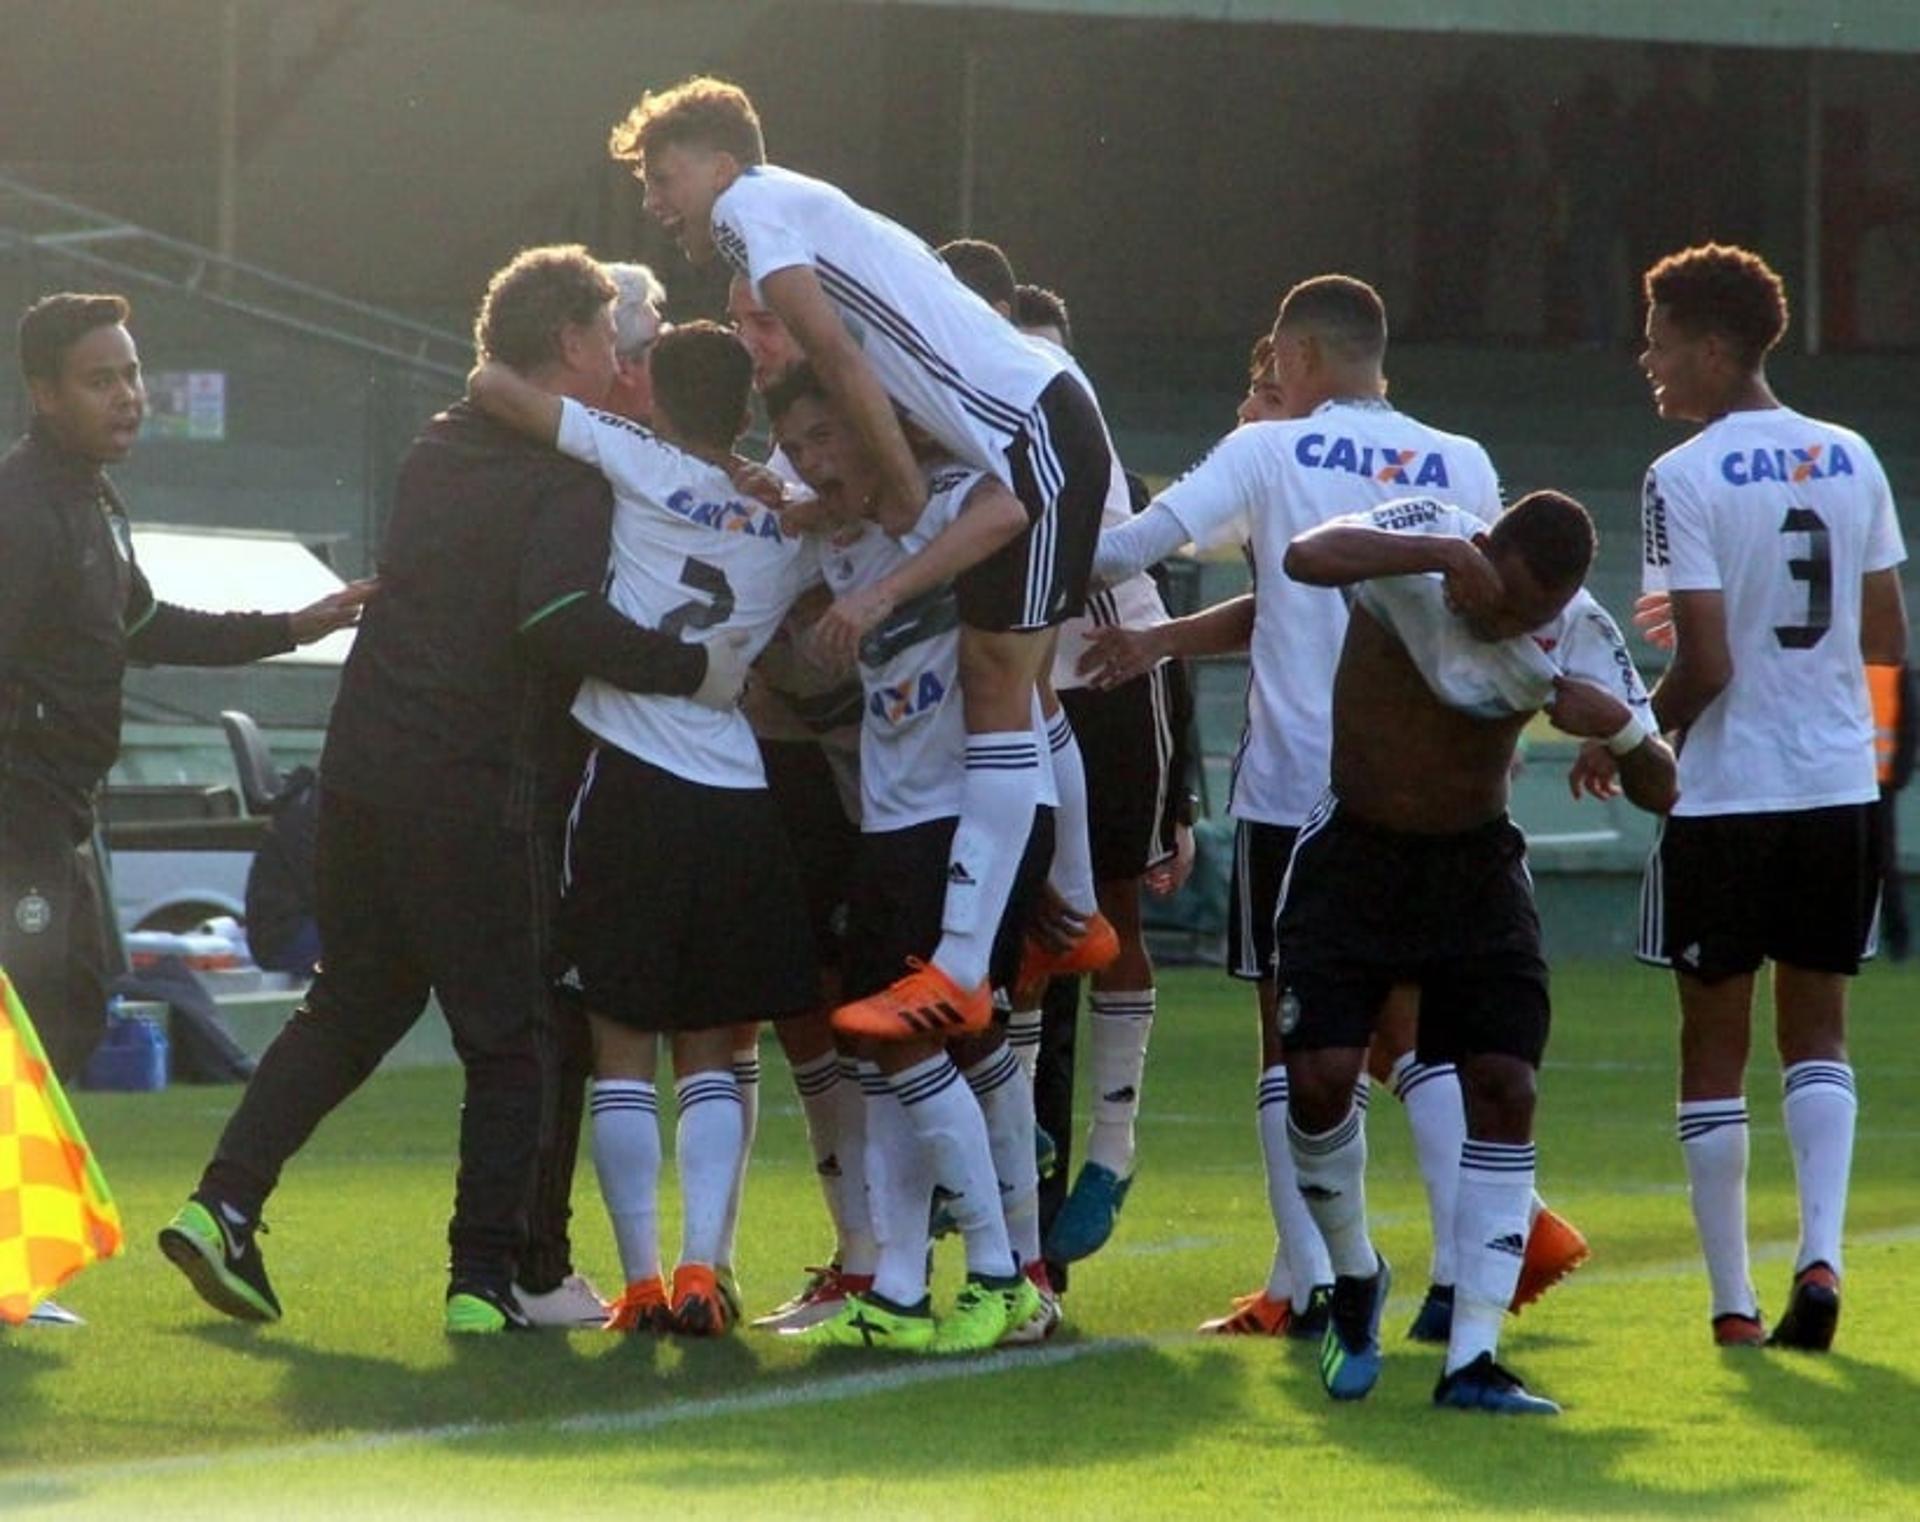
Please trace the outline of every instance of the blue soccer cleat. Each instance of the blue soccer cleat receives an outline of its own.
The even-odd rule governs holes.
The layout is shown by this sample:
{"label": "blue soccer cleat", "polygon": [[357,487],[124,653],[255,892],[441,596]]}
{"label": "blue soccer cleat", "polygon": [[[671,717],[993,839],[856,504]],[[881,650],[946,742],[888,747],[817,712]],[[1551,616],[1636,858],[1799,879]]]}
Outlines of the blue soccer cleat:
{"label": "blue soccer cleat", "polygon": [[1446,1344],[1450,1338],[1453,1315],[1455,1291],[1452,1285],[1430,1284],[1425,1298],[1407,1334],[1410,1341],[1432,1344]]}
{"label": "blue soccer cleat", "polygon": [[1387,1261],[1376,1252],[1377,1270],[1371,1277],[1337,1276],[1334,1287],[1329,1322],[1321,1346],[1320,1371],[1324,1388],[1334,1400],[1357,1400],[1367,1395],[1377,1382],[1383,1364],[1379,1329],[1392,1278]]}
{"label": "blue soccer cleat", "polygon": [[1098,1251],[1111,1236],[1132,1183],[1132,1176],[1122,1179],[1104,1165],[1090,1162],[1083,1165],[1067,1198],[1052,1223],[1045,1244],[1045,1257],[1055,1263],[1069,1263],[1086,1258]]}
{"label": "blue soccer cleat", "polygon": [[1530,1393],[1518,1377],[1495,1361],[1490,1352],[1482,1352],[1474,1360],[1450,1374],[1443,1374],[1434,1391],[1434,1404],[1438,1406],[1503,1415],[1555,1416],[1562,1409],[1553,1401]]}

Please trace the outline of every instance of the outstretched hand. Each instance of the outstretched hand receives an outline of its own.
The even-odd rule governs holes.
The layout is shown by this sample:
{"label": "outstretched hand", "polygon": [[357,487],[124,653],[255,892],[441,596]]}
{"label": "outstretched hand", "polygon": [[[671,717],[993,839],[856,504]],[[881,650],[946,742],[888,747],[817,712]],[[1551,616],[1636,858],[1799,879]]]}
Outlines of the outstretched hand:
{"label": "outstretched hand", "polygon": [[378,591],[378,578],[367,578],[349,583],[337,591],[288,615],[291,637],[296,645],[306,645],[338,630],[356,625],[364,604]]}

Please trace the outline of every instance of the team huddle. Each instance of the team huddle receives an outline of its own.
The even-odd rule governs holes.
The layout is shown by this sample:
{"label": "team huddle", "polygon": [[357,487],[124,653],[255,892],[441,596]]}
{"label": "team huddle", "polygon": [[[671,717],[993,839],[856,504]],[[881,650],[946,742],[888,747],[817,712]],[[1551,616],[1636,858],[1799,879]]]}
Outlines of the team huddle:
{"label": "team huddle", "polygon": [[[282,1165],[437,995],[466,1070],[447,1330],[566,1326],[720,1336],[742,1320],[734,1244],[758,1109],[760,1028],[770,1023],[791,1068],[835,1241],[829,1264],[755,1325],[809,1343],[942,1355],[1043,1340],[1060,1325],[1059,1271],[1105,1245],[1128,1199],[1155,990],[1139,922],[1142,890],[1177,886],[1189,859],[1176,715],[1184,658],[1251,652],[1246,728],[1234,765],[1229,971],[1258,989],[1258,1126],[1277,1243],[1268,1277],[1202,1331],[1316,1339],[1327,1394],[1360,1399],[1378,1380],[1390,1270],[1368,1233],[1366,1122],[1373,1081],[1402,1101],[1432,1216],[1428,1290],[1408,1335],[1444,1348],[1435,1403],[1468,1410],[1556,1413],[1497,1358],[1502,1321],[1580,1264],[1588,1244],[1537,1192],[1533,1101],[1551,1010],[1524,839],[1505,811],[1517,743],[1535,714],[1582,742],[1568,784],[1666,817],[1646,879],[1640,955],[1675,969],[1683,1018],[1680,1127],[1719,1341],[1825,1349],[1835,1333],[1855,1098],[1844,1046],[1845,980],[1870,950],[1878,877],[1870,667],[1904,663],[1900,536],[1885,476],[1863,438],[1780,406],[1763,375],[1787,317],[1778,279],[1753,254],[1711,244],[1649,270],[1646,369],[1662,414],[1706,425],[1647,475],[1641,627],[1674,656],[1650,695],[1614,619],[1585,589],[1596,532],[1579,502],[1547,489],[1507,502],[1485,448],[1418,422],[1386,400],[1387,313],[1371,286],[1339,274],[1294,284],[1254,352],[1238,428],[1140,511],[1056,297],[1021,285],[991,244],[928,245],[828,184],[768,164],[753,104],[733,85],[702,78],[642,98],[611,141],[688,257],[732,266],[731,324],[662,325],[653,277],[570,248],[531,249],[496,275],[480,311],[468,398],[429,425],[409,457],[321,765],[320,972],[160,1244],[211,1305],[246,1320],[281,1316],[255,1234]],[[1803,1233],[1786,1313],[1768,1333],[1746,1267],[1744,1074],[1754,973],[1771,958]],[[1042,1161],[1059,1146],[1035,1117],[1041,995],[1055,978],[1090,976],[1094,1113],[1070,1192],[1042,1211]],[[567,1216],[583,1112],[625,1287],[608,1303],[572,1267]],[[1256,574],[1246,596],[1171,620],[1149,572],[1185,546],[1242,548]],[[659,1051],[672,1052],[682,1243],[670,1273],[660,1249]],[[928,1290],[934,1237],[961,1237],[965,1282],[937,1315]],[[738,454],[758,393],[776,447],[764,463]]]}

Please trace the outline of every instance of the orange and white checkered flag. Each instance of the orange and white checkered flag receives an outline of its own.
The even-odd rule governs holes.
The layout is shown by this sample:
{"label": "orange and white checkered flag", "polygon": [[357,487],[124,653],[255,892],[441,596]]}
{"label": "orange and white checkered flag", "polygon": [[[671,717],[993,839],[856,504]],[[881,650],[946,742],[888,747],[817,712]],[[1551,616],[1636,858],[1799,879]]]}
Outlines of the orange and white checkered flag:
{"label": "orange and white checkered flag", "polygon": [[16,1324],[81,1269],[123,1250],[123,1231],[116,1206],[27,1015],[4,971],[0,971],[0,1321]]}

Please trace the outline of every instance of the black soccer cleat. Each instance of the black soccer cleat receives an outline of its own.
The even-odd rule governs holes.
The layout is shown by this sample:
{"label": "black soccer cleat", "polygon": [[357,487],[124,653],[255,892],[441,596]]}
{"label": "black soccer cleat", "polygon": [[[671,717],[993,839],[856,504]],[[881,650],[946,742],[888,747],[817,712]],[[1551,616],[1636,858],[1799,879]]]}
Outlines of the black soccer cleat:
{"label": "black soccer cleat", "polygon": [[195,1194],[157,1235],[161,1252],[182,1271],[205,1302],[232,1318],[257,1322],[279,1321],[283,1312],[268,1279],[256,1237],[266,1229],[263,1223],[236,1220],[234,1212],[214,1198]]}
{"label": "black soccer cleat", "polygon": [[1449,1374],[1443,1374],[1434,1391],[1433,1399],[1435,1406],[1505,1415],[1559,1415],[1561,1409],[1554,1401],[1530,1393],[1518,1377],[1497,1362],[1489,1352],[1482,1352],[1474,1360]]}
{"label": "black soccer cleat", "polygon": [[1797,1273],[1787,1308],[1768,1339],[1769,1346],[1812,1352],[1825,1352],[1831,1349],[1840,1312],[1839,1280],[1830,1265],[1819,1260]]}

